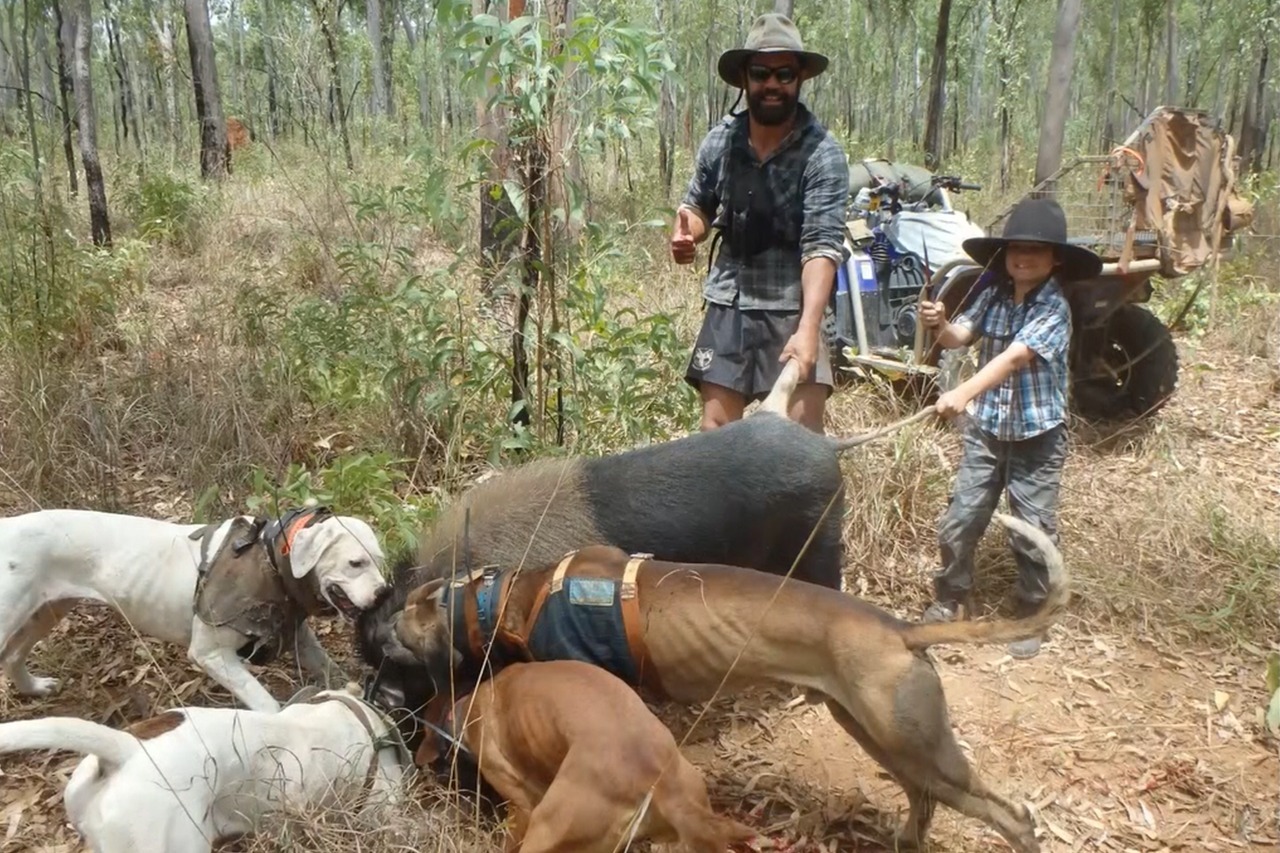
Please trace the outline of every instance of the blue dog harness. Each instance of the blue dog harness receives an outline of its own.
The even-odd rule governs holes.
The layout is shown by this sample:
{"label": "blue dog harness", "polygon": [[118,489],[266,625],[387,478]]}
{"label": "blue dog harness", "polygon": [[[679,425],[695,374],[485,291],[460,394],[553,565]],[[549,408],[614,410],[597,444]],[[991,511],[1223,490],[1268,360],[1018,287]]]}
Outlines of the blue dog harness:
{"label": "blue dog harness", "polygon": [[647,659],[641,626],[635,577],[646,555],[632,557],[621,578],[570,576],[568,572],[576,552],[571,552],[561,561],[548,582],[538,592],[521,632],[502,627],[503,609],[517,572],[488,570],[450,585],[441,596],[440,605],[449,614],[454,646],[477,668],[488,658],[496,668],[518,660],[575,660],[599,666],[634,686],[644,685],[661,693],[653,668],[644,666]]}

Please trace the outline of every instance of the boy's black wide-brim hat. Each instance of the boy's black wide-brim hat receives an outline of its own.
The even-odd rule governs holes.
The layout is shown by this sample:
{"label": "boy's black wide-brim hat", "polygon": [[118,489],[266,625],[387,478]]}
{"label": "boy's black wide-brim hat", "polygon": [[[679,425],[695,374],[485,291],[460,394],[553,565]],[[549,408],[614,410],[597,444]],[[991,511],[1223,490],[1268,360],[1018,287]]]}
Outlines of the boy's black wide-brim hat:
{"label": "boy's black wide-brim hat", "polygon": [[1022,201],[1011,211],[1000,237],[969,238],[962,243],[963,249],[977,262],[987,267],[1010,242],[1034,242],[1053,246],[1061,252],[1062,265],[1056,273],[1060,281],[1075,281],[1095,277],[1101,272],[1103,261],[1097,254],[1087,248],[1069,243],[1065,213],[1057,202],[1048,198],[1035,198]]}

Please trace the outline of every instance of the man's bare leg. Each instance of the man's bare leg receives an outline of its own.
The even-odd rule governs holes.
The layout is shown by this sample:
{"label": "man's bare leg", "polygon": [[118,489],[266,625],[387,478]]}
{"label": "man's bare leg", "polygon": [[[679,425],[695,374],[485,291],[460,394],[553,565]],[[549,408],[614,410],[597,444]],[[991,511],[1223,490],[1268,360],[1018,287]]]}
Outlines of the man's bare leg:
{"label": "man's bare leg", "polygon": [[738,392],[726,387],[705,381],[700,383],[699,387],[703,408],[700,431],[708,431],[742,418],[746,404],[744,396]]}

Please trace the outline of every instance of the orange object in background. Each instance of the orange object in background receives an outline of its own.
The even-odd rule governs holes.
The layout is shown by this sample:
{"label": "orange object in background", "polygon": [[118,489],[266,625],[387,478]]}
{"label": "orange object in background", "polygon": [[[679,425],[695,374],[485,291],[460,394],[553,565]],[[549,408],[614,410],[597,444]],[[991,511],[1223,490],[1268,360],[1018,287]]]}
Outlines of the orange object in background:
{"label": "orange object in background", "polygon": [[233,151],[237,149],[248,145],[252,138],[249,128],[238,119],[234,117],[228,117],[226,121],[228,145]]}

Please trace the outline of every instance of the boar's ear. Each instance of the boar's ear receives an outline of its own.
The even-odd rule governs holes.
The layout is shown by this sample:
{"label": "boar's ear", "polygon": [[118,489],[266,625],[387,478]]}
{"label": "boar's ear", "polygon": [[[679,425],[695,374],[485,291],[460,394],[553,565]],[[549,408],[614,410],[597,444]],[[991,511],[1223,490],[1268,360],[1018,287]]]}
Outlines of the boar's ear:
{"label": "boar's ear", "polygon": [[442,578],[429,581],[411,590],[406,599],[406,607],[411,606],[424,605],[428,603],[438,601],[446,588],[447,580]]}

